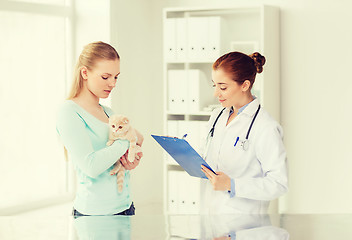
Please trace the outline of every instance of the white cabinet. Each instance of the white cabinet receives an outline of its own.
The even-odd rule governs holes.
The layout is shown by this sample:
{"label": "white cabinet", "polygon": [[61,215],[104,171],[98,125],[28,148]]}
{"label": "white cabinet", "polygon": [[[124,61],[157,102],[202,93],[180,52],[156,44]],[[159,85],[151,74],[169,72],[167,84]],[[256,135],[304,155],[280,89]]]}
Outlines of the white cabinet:
{"label": "white cabinet", "polygon": [[[258,75],[252,90],[253,94],[257,96],[261,103],[278,122],[279,120],[280,99],[279,68],[279,8],[264,5],[238,6],[234,5],[230,7],[204,8],[168,8],[163,11],[163,31],[164,60],[163,64],[164,76],[164,131],[165,135],[181,137],[188,133],[186,140],[200,153],[207,133],[206,126],[211,112],[216,106],[220,106],[213,94],[211,75],[213,61],[222,55],[231,51],[238,51],[248,54],[258,51],[265,56],[267,61],[264,67],[264,72]],[[175,214],[192,214],[199,213],[200,189],[200,179],[189,176],[166,152],[164,158],[164,212]]]}

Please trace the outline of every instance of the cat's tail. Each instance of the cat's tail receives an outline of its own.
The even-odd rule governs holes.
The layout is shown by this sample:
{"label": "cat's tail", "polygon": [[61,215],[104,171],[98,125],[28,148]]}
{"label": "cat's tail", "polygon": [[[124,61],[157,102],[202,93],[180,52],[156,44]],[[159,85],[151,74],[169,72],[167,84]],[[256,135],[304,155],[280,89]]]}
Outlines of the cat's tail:
{"label": "cat's tail", "polygon": [[117,175],[117,180],[118,192],[121,193],[123,189],[124,178],[125,174],[125,169],[121,164],[121,167],[118,172]]}

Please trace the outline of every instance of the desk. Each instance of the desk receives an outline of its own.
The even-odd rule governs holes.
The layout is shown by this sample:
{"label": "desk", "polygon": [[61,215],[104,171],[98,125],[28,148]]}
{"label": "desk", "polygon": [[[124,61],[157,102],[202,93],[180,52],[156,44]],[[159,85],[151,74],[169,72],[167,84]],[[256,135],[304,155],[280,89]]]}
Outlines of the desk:
{"label": "desk", "polygon": [[352,239],[352,215],[347,214],[333,215],[239,215],[217,216],[183,215],[138,215],[130,217],[117,216],[109,217],[81,217],[75,220],[71,216],[63,217],[28,217],[4,216],[0,217],[0,239],[3,240],[45,240],[64,240],[93,239],[106,240],[113,239],[130,240],[149,239],[158,240],[171,239],[169,240],[184,239],[229,239],[229,235],[233,236],[233,239],[284,240],[284,239],[297,240],[325,240]]}

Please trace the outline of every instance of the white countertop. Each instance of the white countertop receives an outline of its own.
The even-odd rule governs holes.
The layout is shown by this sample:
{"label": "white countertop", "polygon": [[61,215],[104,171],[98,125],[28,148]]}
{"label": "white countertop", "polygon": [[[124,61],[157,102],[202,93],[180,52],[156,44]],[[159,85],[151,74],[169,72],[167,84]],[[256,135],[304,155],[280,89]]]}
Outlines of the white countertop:
{"label": "white countertop", "polygon": [[109,216],[81,217],[74,219],[70,216],[0,216],[0,239],[3,240],[42,240],[70,239],[68,240],[89,239],[121,239],[126,240],[133,239],[151,239],[155,240],[164,239],[232,239],[228,237],[231,235],[233,239],[263,239],[277,240],[281,239],[300,240],[323,240],[352,239],[352,215],[348,214],[312,215],[305,215],[220,215],[216,216],[196,215],[138,215],[130,217],[118,216]]}

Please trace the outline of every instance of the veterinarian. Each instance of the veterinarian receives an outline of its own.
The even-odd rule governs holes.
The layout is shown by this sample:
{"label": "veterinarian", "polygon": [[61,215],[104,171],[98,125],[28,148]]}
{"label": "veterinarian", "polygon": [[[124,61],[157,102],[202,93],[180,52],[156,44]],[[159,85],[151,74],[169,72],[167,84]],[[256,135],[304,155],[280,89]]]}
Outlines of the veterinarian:
{"label": "veterinarian", "polygon": [[205,148],[204,157],[208,164],[217,173],[215,174],[203,165],[202,170],[208,178],[205,182],[202,209],[206,212],[216,214],[232,214],[243,213],[250,214],[267,213],[269,202],[284,194],[288,190],[287,179],[286,154],[283,142],[283,132],[281,127],[268,113],[260,103],[260,99],[252,95],[251,91],[257,73],[261,73],[266,60],[261,54],[255,53],[249,56],[239,52],[230,52],[217,59],[213,65],[212,78],[215,89],[214,93],[223,107],[214,110],[209,120],[207,144]]}
{"label": "veterinarian", "polygon": [[[120,73],[120,58],[117,52],[111,45],[101,42],[95,42],[86,45],[80,55],[74,71],[74,77],[71,89],[68,98],[62,105],[58,111],[56,128],[62,142],[67,150],[68,156],[72,162],[76,172],[77,180],[77,187],[76,196],[74,201],[73,212],[74,217],[89,215],[135,215],[135,210],[130,193],[129,181],[130,175],[130,170],[134,169],[139,163],[142,154],[138,155],[132,163],[128,161],[126,152],[129,147],[129,141],[125,140],[116,140],[111,146],[107,147],[106,144],[108,140],[109,128],[108,121],[113,112],[110,108],[99,104],[99,98],[107,98],[115,87]],[[122,193],[118,193],[117,182],[116,175],[110,175],[110,171],[116,161],[121,161],[126,170],[124,184]],[[143,136],[137,132],[137,144],[141,145],[143,141]]]}

